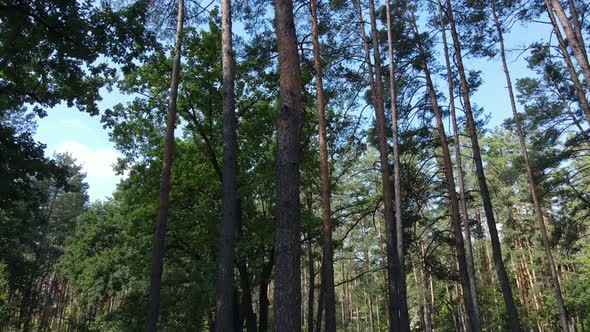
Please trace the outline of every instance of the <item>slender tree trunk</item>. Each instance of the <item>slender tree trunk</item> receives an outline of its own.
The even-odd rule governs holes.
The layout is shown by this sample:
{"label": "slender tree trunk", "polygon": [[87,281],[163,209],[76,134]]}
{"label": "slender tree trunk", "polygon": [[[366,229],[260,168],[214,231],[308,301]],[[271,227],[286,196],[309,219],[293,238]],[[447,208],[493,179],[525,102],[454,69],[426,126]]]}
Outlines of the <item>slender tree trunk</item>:
{"label": "slender tree trunk", "polygon": [[[375,223],[375,228],[377,232],[377,236],[379,241],[379,247],[382,254],[382,255],[386,255],[385,242],[384,242],[380,223]],[[382,272],[383,280],[383,285],[385,286],[386,294],[386,299],[388,299],[389,291],[388,282],[387,271],[387,267],[386,265],[384,270],[383,268],[383,274]],[[390,321],[391,323],[390,314],[390,310],[389,301],[386,301],[386,319],[389,325]],[[382,267],[385,264],[381,263]],[[377,304],[379,303],[378,301]]]}
{"label": "slender tree trunk", "polygon": [[165,248],[165,241],[166,225],[168,220],[169,202],[169,198],[172,168],[172,164],[174,156],[174,132],[176,120],[178,87],[180,78],[181,54],[182,35],[184,16],[184,0],[178,0],[178,10],[175,45],[169,101],[168,106],[163,167],[161,177],[158,216],[155,235],[155,240],[152,258],[152,265],[150,277],[150,282],[148,312],[144,327],[144,331],[149,332],[156,332],[157,326],[160,303],[161,278],[163,270],[163,263]]}
{"label": "slender tree trunk", "polygon": [[[395,214],[395,224],[397,264],[398,268],[397,274],[398,278],[398,293],[400,316],[400,331],[410,331],[410,321],[408,312],[405,265],[404,256],[402,206],[399,145],[398,122],[398,116],[396,102],[397,98],[396,89],[393,36],[392,29],[391,9],[390,0],[386,0],[387,33],[388,39],[389,64],[390,92],[392,120],[393,151],[393,155]],[[373,26],[375,18],[374,12],[372,15],[372,26]]]}
{"label": "slender tree trunk", "polygon": [[388,293],[389,313],[391,321],[390,326],[390,331],[396,331],[400,330],[401,317],[400,316],[400,300],[398,289],[398,270],[399,272],[394,234],[394,229],[393,200],[390,179],[390,174],[388,158],[388,153],[383,95],[384,95],[381,77],[381,69],[378,39],[378,32],[376,28],[374,1],[370,0],[370,6],[373,47],[375,63],[375,73],[373,73],[370,56],[369,44],[365,34],[364,23],[362,17],[362,9],[359,1],[357,0],[357,8],[359,12],[361,32],[361,36],[363,40],[365,52],[365,56],[368,68],[371,90],[374,104],[377,127],[380,158],[381,175],[383,187],[384,216],[386,228],[386,246],[388,266]]}
{"label": "slender tree trunk", "polygon": [[429,288],[430,282],[425,270],[423,267],[423,261],[419,261],[418,267],[421,277],[420,281],[422,285],[422,293],[424,304],[424,312],[425,332],[430,332],[434,331],[432,319],[432,307],[431,300],[428,293],[431,288]]}
{"label": "slender tree trunk", "polygon": [[324,299],[325,293],[324,291],[323,280],[320,286],[320,292],[318,302],[318,307],[316,319],[317,324],[315,326],[315,332],[319,332],[321,331],[322,321],[324,307]]}
{"label": "slender tree trunk", "polygon": [[[581,31],[575,27],[572,27],[571,23],[560,1],[561,0],[551,0],[551,7],[557,16],[561,24],[568,39],[569,44],[586,80],[586,84],[590,87],[590,65],[585,48],[583,39],[581,35]],[[574,6],[570,6],[570,11],[574,19],[574,23],[577,22],[577,14]]]}
{"label": "slender tree trunk", "polygon": [[[468,318],[465,311],[465,307],[460,306],[457,308],[459,320],[459,331],[468,332],[472,330],[469,328],[470,324],[468,321]],[[463,291],[461,285],[455,282],[453,287],[456,298],[459,299],[462,295],[465,296]]]}
{"label": "slender tree trunk", "polygon": [[543,209],[537,193],[537,187],[531,162],[529,158],[522,128],[516,107],[516,103],[513,91],[509,69],[507,64],[502,27],[495,9],[495,0],[492,0],[492,12],[499,39],[501,57],[507,85],[512,111],[519,142],[520,150],[525,162],[529,183],[529,187],[537,221],[541,234],[552,279],[559,311],[560,321],[563,331],[568,331],[568,322],[567,313],[562,296],[558,272],[552,255],[550,242],[548,236],[544,220]]}
{"label": "slender tree trunk", "polygon": [[[341,316],[342,328],[345,329],[346,324],[345,305],[346,289],[346,285],[345,282],[342,286],[340,294],[341,304]],[[340,273],[341,279],[344,281],[346,279],[344,271],[344,262],[342,259],[341,261],[340,268],[341,266]]]}
{"label": "slender tree trunk", "polygon": [[312,239],[310,236],[308,243],[308,266],[309,274],[308,297],[308,306],[307,319],[308,331],[313,331],[314,323],[314,312],[315,290],[315,261],[313,257],[312,243]]}
{"label": "slender tree trunk", "polygon": [[299,229],[300,209],[299,191],[300,179],[299,168],[301,111],[302,105],[302,87],[293,13],[293,0],[275,0],[275,20],[279,58],[280,88],[280,102],[277,123],[277,158],[276,165],[277,187],[277,205],[275,251],[275,270],[274,313],[275,331],[301,331],[301,316],[300,312],[301,302],[300,255]]}
{"label": "slender tree trunk", "polygon": [[449,205],[455,240],[455,244],[460,275],[461,284],[463,287],[463,295],[465,306],[465,310],[467,314],[471,331],[481,331],[481,322],[478,314],[475,310],[471,294],[471,287],[467,269],[467,265],[459,211],[459,205],[455,185],[451,158],[441,112],[438,103],[434,86],[431,77],[426,56],[421,43],[416,24],[415,19],[412,18],[417,45],[422,62],[428,90],[436,120],[438,132],[442,150],[444,172],[448,187],[449,199]]}
{"label": "slender tree trunk", "polygon": [[[446,0],[447,10],[447,17],[449,21],[451,29],[451,33],[455,49],[458,70],[460,75],[461,88],[471,143],[478,182],[482,199],[492,245],[492,252],[494,259],[497,274],[499,279],[504,301],[509,318],[510,325],[512,331],[521,331],[520,322],[517,311],[505,266],[502,257],[501,246],[497,230],[493,208],[490,195],[485,176],[475,121],[471,107],[470,96],[470,89],[468,84],[461,53],[461,48],[458,35],[453,16],[450,0]],[[439,0],[439,10],[442,11],[440,2]]]}
{"label": "slender tree trunk", "polygon": [[425,289],[423,289],[420,281],[421,277],[418,272],[416,265],[412,260],[410,262],[412,269],[412,274],[414,279],[414,283],[416,295],[416,302],[418,305],[418,310],[417,310],[420,322],[420,326],[423,331],[431,331],[427,327],[426,318],[425,300],[424,293]]}
{"label": "slender tree trunk", "polygon": [[572,60],[570,56],[567,48],[567,44],[562,35],[560,30],[553,10],[551,10],[552,7],[549,2],[551,0],[545,0],[545,4],[547,11],[549,17],[555,34],[558,41],[559,47],[563,56],[567,68],[570,74],[573,85],[579,100],[580,106],[583,110],[585,114],[588,123],[590,124],[590,104],[586,97],[586,90],[583,86],[579,78]]}
{"label": "slender tree trunk", "polygon": [[442,36],[443,42],[445,59],[447,71],[447,77],[450,105],[451,121],[453,128],[455,157],[458,176],[460,198],[463,226],[463,232],[467,265],[468,274],[470,282],[470,293],[472,297],[472,301],[477,315],[480,316],[478,302],[473,253],[471,238],[471,232],[469,224],[469,220],[463,172],[463,165],[462,160],[458,126],[456,114],[453,77],[446,35],[446,27],[442,15],[440,15]]}
{"label": "slender tree trunk", "polygon": [[370,328],[371,328],[371,332],[376,332],[375,328],[374,313],[372,295],[369,290],[365,290],[365,292],[367,300],[368,311]]}
{"label": "slender tree trunk", "polygon": [[259,299],[259,311],[258,315],[259,317],[258,332],[268,332],[268,312],[270,303],[268,296],[268,287],[270,280],[272,271],[274,264],[274,247],[271,252],[270,260],[264,264],[260,276]]}
{"label": "slender tree trunk", "polygon": [[332,232],[330,192],[330,177],[329,168],[325,109],[326,105],[326,98],[324,92],[323,83],[322,66],[320,53],[320,49],[316,2],[315,0],[310,0],[312,32],[312,38],[317,99],[320,156],[320,170],[323,226],[322,248],[323,252],[322,259],[322,287],[324,287],[325,321],[325,328],[327,332],[336,332],[336,306],[334,284],[333,251],[332,242]]}
{"label": "slender tree trunk", "polygon": [[[242,291],[241,296],[240,312],[243,319],[238,320],[240,321],[240,325],[235,327],[235,331],[242,331],[242,321],[245,320],[246,324],[246,332],[256,332],[257,329],[256,324],[256,316],[253,310],[252,305],[252,293],[250,281],[250,276],[248,272],[246,264],[243,261],[237,264],[239,273],[240,287]],[[222,318],[223,316],[217,316]]]}
{"label": "slender tree trunk", "polygon": [[233,296],[234,282],[234,245],[237,229],[239,213],[238,204],[237,179],[238,166],[237,159],[236,119],[235,110],[235,94],[234,90],[235,72],[232,39],[232,17],[231,0],[222,0],[222,59],[223,81],[223,129],[224,133],[223,158],[223,173],[222,177],[223,191],[223,202],[222,219],[218,249],[218,258],[217,271],[215,329],[218,332],[235,330],[234,320],[225,318],[234,316]]}
{"label": "slender tree trunk", "polygon": [[447,282],[445,282],[445,289],[447,297],[447,301],[449,309],[453,319],[454,331],[461,332],[460,323],[459,313],[457,312],[455,307],[452,305],[455,303],[453,299],[452,294],[449,289],[449,286]]}

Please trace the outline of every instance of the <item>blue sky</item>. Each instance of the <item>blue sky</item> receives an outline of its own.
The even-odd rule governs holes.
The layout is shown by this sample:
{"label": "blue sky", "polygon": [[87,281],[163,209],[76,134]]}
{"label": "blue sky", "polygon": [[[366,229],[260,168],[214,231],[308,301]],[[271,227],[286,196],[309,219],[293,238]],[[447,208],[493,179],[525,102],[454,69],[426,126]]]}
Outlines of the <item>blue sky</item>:
{"label": "blue sky", "polygon": [[[38,129],[35,138],[47,145],[46,155],[51,155],[55,152],[69,152],[79,161],[87,175],[86,179],[89,185],[89,196],[92,201],[103,199],[111,195],[121,178],[113,172],[112,165],[116,160],[118,153],[109,140],[108,133],[101,125],[99,116],[92,117],[75,109],[70,109],[64,105],[59,105],[48,112],[48,116],[38,120]],[[500,61],[496,58],[490,61],[486,60],[468,60],[465,65],[469,69],[477,69],[482,71],[483,84],[473,97],[473,102],[485,108],[486,113],[491,113],[490,128],[501,125],[502,121],[511,116],[510,106],[507,94],[505,80]],[[548,26],[539,24],[530,24],[527,28],[517,25],[513,28],[511,33],[505,36],[508,49],[520,49],[533,41],[541,39],[547,39],[550,31]],[[524,55],[517,59],[519,52],[510,52],[509,58],[511,73],[514,83],[518,77],[530,76],[531,72],[526,68]],[[129,96],[122,95],[115,90],[110,93],[103,89],[102,94],[103,100],[99,105],[102,111],[118,103],[130,100]]]}

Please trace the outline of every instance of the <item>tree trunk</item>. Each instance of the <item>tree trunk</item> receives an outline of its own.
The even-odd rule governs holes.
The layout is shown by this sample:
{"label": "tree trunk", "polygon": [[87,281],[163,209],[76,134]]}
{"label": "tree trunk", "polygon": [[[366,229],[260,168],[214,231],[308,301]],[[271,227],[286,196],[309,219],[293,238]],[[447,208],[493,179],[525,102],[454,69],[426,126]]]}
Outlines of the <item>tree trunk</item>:
{"label": "tree trunk", "polygon": [[[322,259],[322,287],[324,287],[325,321],[325,330],[328,332],[336,332],[336,305],[334,285],[334,276],[333,257],[332,234],[330,186],[330,181],[327,140],[325,106],[326,108],[326,99],[324,94],[322,68],[320,52],[319,35],[316,5],[316,0],[310,0],[311,13],[312,37],[317,99],[320,157],[320,170],[323,226],[322,248],[323,252]],[[320,320],[317,324],[321,324]]]}
{"label": "tree trunk", "polygon": [[[464,106],[471,142],[478,183],[483,204],[492,245],[492,252],[494,259],[496,270],[500,284],[504,301],[509,318],[510,325],[512,331],[521,331],[520,323],[508,277],[502,257],[501,246],[496,226],[495,218],[491,199],[485,176],[475,121],[471,107],[470,96],[470,92],[464,67],[461,52],[461,48],[458,35],[453,16],[450,0],[446,0],[447,10],[447,17],[449,21],[451,29],[451,33],[455,49],[458,70],[460,75],[461,89],[464,102]],[[438,0],[439,4],[439,10],[442,12],[440,0]]]}
{"label": "tree trunk", "polygon": [[[581,35],[581,31],[575,27],[572,27],[571,23],[564,9],[559,0],[551,0],[551,8],[556,14],[561,24],[568,39],[569,44],[586,80],[588,87],[590,87],[590,66],[585,48],[583,39]],[[570,6],[570,11],[575,20],[574,23],[577,22],[577,14],[574,6]]]}
{"label": "tree trunk", "polygon": [[463,172],[463,166],[461,154],[461,150],[455,104],[454,85],[446,34],[446,27],[442,15],[440,16],[442,36],[447,72],[451,119],[455,144],[454,145],[456,165],[457,169],[462,217],[463,227],[463,233],[468,274],[471,288],[470,293],[472,297],[472,301],[477,315],[480,316],[477,296],[477,292],[472,244],[471,239],[471,233],[469,223],[469,217],[468,213]]}
{"label": "tree trunk", "polygon": [[315,326],[315,332],[319,332],[321,331],[322,321],[324,307],[324,291],[323,280],[320,286],[320,292],[318,302],[318,307],[316,319],[317,324]]}
{"label": "tree trunk", "polygon": [[[396,91],[395,66],[394,59],[394,49],[392,29],[391,9],[390,0],[386,0],[387,31],[388,39],[390,90],[392,122],[394,177],[395,220],[396,248],[397,259],[398,293],[400,316],[400,331],[410,331],[410,321],[408,311],[407,301],[406,278],[404,256],[403,234],[401,184],[399,147],[398,124],[398,118],[396,102],[397,98]],[[373,26],[375,18],[374,12],[372,15],[372,26]]]}
{"label": "tree trunk", "polygon": [[[424,312],[425,332],[430,332],[434,331],[433,323],[432,318],[432,306],[433,296],[431,292],[430,297],[428,293],[433,291],[432,284],[432,279],[427,276],[426,271],[424,267],[425,264],[422,256],[418,263],[418,269],[421,275],[422,293],[424,304]],[[419,244],[422,245],[422,243]]]}
{"label": "tree trunk", "polygon": [[463,295],[465,306],[465,310],[468,316],[468,320],[472,332],[481,331],[481,324],[478,312],[475,310],[471,294],[471,287],[467,269],[467,265],[459,211],[459,205],[456,191],[448,142],[445,131],[441,111],[439,107],[434,86],[431,77],[426,56],[421,43],[416,23],[414,17],[412,22],[414,27],[414,32],[417,42],[418,51],[422,62],[428,90],[436,120],[438,132],[442,150],[443,162],[443,168],[448,187],[449,199],[449,205],[455,240],[455,244],[460,275],[461,284],[463,287]]}
{"label": "tree trunk", "polygon": [[[218,248],[218,260],[217,269],[215,330],[219,332],[236,330],[232,319],[225,319],[225,317],[234,317],[233,295],[234,281],[234,245],[239,214],[238,204],[237,177],[238,168],[237,161],[237,146],[234,83],[235,85],[235,72],[232,39],[232,17],[231,0],[222,0],[222,59],[223,81],[223,133],[224,137],[223,154],[223,201],[222,218]],[[246,316],[247,321],[252,319]]]}
{"label": "tree trunk", "polygon": [[274,313],[275,331],[301,331],[301,316],[300,311],[301,301],[300,256],[299,228],[300,210],[299,190],[300,180],[299,168],[301,113],[302,103],[302,87],[293,13],[293,0],[275,0],[275,20],[279,58],[280,88],[280,102],[277,123],[277,156],[276,160],[277,194],[275,253],[275,270]]}
{"label": "tree trunk", "polygon": [[156,332],[157,326],[160,303],[160,296],[161,280],[163,269],[163,263],[165,248],[165,238],[166,226],[168,219],[169,203],[169,199],[172,165],[174,154],[174,133],[176,120],[178,88],[180,77],[182,33],[184,18],[184,0],[178,0],[178,10],[175,45],[169,101],[168,106],[163,166],[161,177],[158,216],[155,235],[155,240],[152,258],[152,265],[150,277],[150,282],[148,312],[144,327],[144,331],[149,332]]}
{"label": "tree trunk", "polygon": [[550,242],[548,237],[544,219],[543,210],[538,195],[536,181],[534,177],[534,172],[529,157],[519,116],[517,111],[516,106],[509,69],[507,64],[506,55],[504,44],[502,27],[495,9],[495,0],[492,0],[492,12],[499,39],[501,57],[507,85],[507,87],[519,142],[520,150],[525,162],[529,184],[529,188],[535,211],[536,217],[541,234],[552,279],[559,311],[560,321],[563,331],[568,332],[568,322],[567,313],[562,296],[559,278],[556,266],[552,255]]}
{"label": "tree trunk", "polygon": [[373,46],[375,63],[375,75],[372,68],[368,41],[365,34],[364,23],[362,17],[362,9],[359,1],[357,1],[357,7],[360,19],[361,35],[363,41],[365,52],[365,56],[368,68],[369,78],[374,105],[378,136],[378,140],[380,159],[381,175],[383,187],[384,217],[386,228],[386,246],[388,266],[388,293],[389,313],[391,321],[390,326],[390,331],[396,331],[400,330],[400,306],[398,288],[398,270],[397,257],[394,233],[393,199],[391,189],[387,142],[383,96],[384,95],[381,77],[381,69],[378,39],[378,32],[376,28],[374,1],[370,0],[371,21]]}
{"label": "tree trunk", "polygon": [[[240,312],[243,319],[239,319],[240,325],[234,327],[234,331],[242,331],[241,327],[244,319],[246,323],[246,332],[256,332],[256,316],[253,310],[252,305],[252,294],[250,282],[250,276],[247,270],[247,266],[242,261],[237,264],[239,273],[240,287],[242,291],[240,305],[241,309]],[[224,316],[217,316],[220,317],[226,317]]]}
{"label": "tree trunk", "polygon": [[272,271],[274,264],[274,247],[271,252],[270,260],[264,264],[260,275],[259,298],[259,310],[258,315],[259,317],[258,332],[268,332],[268,311],[270,302],[268,296],[268,287],[270,280]]}
{"label": "tree trunk", "polygon": [[559,47],[563,56],[567,68],[570,74],[574,88],[578,97],[580,105],[584,112],[588,123],[590,124],[590,104],[586,97],[586,89],[583,87],[581,82],[576,71],[572,60],[567,49],[567,45],[564,39],[558,26],[557,20],[550,4],[549,0],[545,0],[545,4],[547,11],[549,17],[555,34],[558,41]]}
{"label": "tree trunk", "polygon": [[313,257],[312,243],[312,239],[310,236],[308,243],[308,266],[309,274],[308,297],[307,328],[308,331],[313,331],[314,323],[314,311],[315,289],[315,261]]}

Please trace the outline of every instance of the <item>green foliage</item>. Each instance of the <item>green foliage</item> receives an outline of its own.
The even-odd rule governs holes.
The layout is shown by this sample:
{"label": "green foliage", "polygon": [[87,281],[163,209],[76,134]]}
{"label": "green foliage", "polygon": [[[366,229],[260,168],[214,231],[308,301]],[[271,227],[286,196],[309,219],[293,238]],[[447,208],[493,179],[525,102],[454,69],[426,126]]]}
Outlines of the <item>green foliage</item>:
{"label": "green foliage", "polygon": [[[7,0],[0,3],[0,63],[0,111],[14,110],[26,105],[34,105],[33,109],[41,116],[45,115],[46,109],[54,106],[63,101],[69,106],[75,106],[81,110],[94,114],[98,113],[96,102],[100,100],[99,89],[114,77],[116,68],[111,65],[119,65],[124,71],[133,67],[133,59],[147,51],[153,39],[149,32],[145,29],[147,1],[138,1],[129,6],[116,9],[107,4],[97,5],[91,0],[77,1],[27,1]],[[106,58],[110,59],[110,65]]]}

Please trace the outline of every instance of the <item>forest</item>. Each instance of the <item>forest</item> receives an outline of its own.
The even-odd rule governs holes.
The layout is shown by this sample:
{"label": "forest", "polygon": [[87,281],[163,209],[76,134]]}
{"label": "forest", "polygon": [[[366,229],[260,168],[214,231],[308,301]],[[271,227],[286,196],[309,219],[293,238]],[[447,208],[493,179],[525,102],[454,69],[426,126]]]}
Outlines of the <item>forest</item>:
{"label": "forest", "polygon": [[[245,331],[249,332],[422,331],[567,331],[590,331],[590,67],[586,43],[590,43],[590,1],[581,0],[0,0],[0,331]],[[90,199],[86,172],[74,153],[51,153],[35,136],[38,121],[51,115],[57,105],[97,117],[120,157],[112,167],[122,178],[106,199]],[[100,102],[109,95],[122,100],[105,109]]]}

